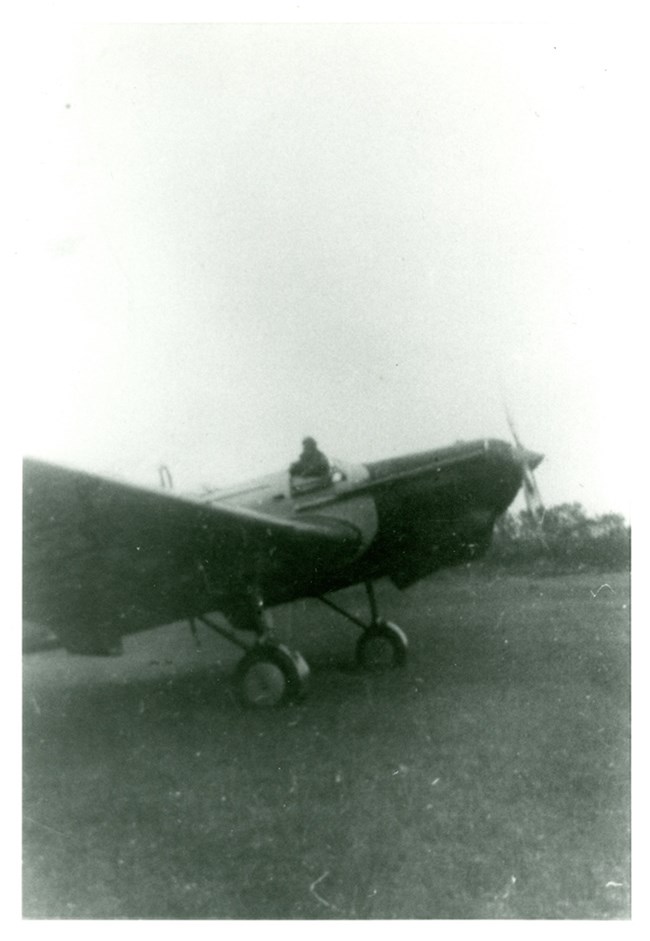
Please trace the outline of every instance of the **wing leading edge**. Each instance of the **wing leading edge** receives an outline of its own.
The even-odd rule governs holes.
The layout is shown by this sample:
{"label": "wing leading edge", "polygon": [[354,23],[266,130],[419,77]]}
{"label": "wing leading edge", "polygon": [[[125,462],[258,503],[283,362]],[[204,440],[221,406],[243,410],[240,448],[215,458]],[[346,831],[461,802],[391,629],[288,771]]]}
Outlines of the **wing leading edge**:
{"label": "wing leading edge", "polygon": [[353,525],[335,519],[279,517],[231,505],[214,504],[139,487],[28,458],[24,462],[23,584],[24,618],[50,627],[68,647],[81,649],[90,635],[116,641],[122,634],[216,610],[225,599],[255,590],[278,590],[289,595],[322,568],[343,565],[357,553],[361,536]]}

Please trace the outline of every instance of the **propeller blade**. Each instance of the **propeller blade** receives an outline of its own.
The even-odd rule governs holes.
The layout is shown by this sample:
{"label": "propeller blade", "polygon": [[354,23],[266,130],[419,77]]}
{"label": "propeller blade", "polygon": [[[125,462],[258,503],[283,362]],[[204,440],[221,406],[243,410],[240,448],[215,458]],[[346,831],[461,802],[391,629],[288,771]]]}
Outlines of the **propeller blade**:
{"label": "propeller blade", "polygon": [[529,512],[534,516],[539,516],[543,514],[544,508],[540,493],[531,467],[525,459],[522,460],[523,474],[523,484],[524,494]]}
{"label": "propeller blade", "polygon": [[545,511],[540,492],[533,472],[543,459],[543,455],[528,450],[523,446],[519,437],[511,414],[508,407],[504,404],[507,421],[516,446],[517,454],[522,466],[522,484],[527,507],[532,516],[540,521]]}
{"label": "propeller blade", "polygon": [[512,436],[519,450],[522,451],[524,450],[520,440],[517,433],[513,418],[507,406],[504,403],[505,414],[506,412],[506,417]]}

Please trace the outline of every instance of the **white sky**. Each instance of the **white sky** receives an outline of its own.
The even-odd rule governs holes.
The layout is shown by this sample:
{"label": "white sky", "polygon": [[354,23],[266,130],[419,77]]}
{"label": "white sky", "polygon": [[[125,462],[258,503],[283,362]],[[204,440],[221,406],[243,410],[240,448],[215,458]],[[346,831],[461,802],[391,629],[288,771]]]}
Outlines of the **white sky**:
{"label": "white sky", "polygon": [[20,423],[24,453],[156,485],[158,464],[169,464],[178,487],[228,483],[287,465],[310,432],[330,455],[361,462],[477,437],[509,437],[501,399],[505,395],[525,444],[547,454],[537,478],[546,503],[579,500],[591,510],[629,512],[630,386],[630,324],[640,311],[633,283],[643,260],[629,222],[639,161],[632,134],[641,120],[634,94],[634,24],[614,30],[547,25],[244,24],[64,26],[35,36],[32,62],[22,62],[20,107],[28,146],[21,150],[20,234],[16,248],[20,318],[26,327]]}

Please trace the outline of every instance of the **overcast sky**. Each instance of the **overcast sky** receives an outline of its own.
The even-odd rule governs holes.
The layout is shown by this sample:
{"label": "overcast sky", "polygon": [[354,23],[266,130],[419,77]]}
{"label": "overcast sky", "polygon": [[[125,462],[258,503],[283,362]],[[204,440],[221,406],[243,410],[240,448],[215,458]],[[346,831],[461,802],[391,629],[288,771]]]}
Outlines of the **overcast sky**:
{"label": "overcast sky", "polygon": [[547,504],[578,500],[594,511],[629,511],[628,470],[620,456],[629,450],[629,324],[639,305],[627,273],[635,264],[634,236],[627,225],[634,155],[627,143],[633,114],[626,45],[610,36],[549,26],[304,25],[202,25],[72,26],[38,42],[24,97],[29,142],[21,172],[27,183],[17,255],[29,366],[21,407],[23,448],[28,454],[156,485],[158,464],[169,464],[178,487],[224,484],[289,465],[306,433],[313,434],[329,455],[360,462],[474,438],[509,436],[502,403],[506,398],[525,444],[547,456],[536,477]]}

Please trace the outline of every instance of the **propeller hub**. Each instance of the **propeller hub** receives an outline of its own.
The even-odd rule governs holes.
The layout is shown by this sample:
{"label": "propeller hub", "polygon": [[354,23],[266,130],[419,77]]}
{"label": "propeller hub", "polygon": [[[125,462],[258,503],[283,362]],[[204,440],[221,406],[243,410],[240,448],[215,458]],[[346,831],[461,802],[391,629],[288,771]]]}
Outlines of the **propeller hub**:
{"label": "propeller hub", "polygon": [[543,460],[544,459],[544,455],[540,453],[531,451],[524,449],[521,456],[522,461],[532,470],[536,469]]}

